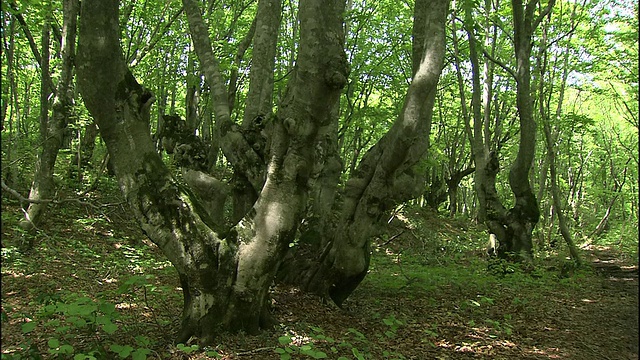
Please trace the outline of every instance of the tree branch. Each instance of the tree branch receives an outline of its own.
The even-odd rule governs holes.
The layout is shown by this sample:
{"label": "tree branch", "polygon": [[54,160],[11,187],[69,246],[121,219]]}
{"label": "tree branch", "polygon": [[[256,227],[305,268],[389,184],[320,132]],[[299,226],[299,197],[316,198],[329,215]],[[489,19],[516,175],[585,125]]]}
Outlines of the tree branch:
{"label": "tree branch", "polygon": [[238,73],[240,65],[246,51],[252,43],[256,28],[257,19],[257,15],[253,20],[249,30],[243,40],[239,43],[237,52],[234,63],[235,65],[232,70],[230,77],[229,86],[228,102],[230,107],[230,109],[232,112],[235,104],[235,97],[237,92],[238,84]]}
{"label": "tree branch", "polygon": [[139,53],[136,51],[138,54],[128,61],[131,67],[136,66],[150,51],[154,49],[157,44],[163,37],[176,20],[181,16],[184,10],[184,6],[182,6],[171,18],[167,23],[166,21],[163,31],[157,36],[160,26],[156,27],[150,36],[153,40],[143,48]]}
{"label": "tree branch", "polygon": [[[472,32],[467,30],[467,33],[480,49],[482,49],[482,52],[485,57],[486,58],[494,63],[499,66],[515,79],[517,79],[515,71],[510,68],[505,64],[499,60],[495,58],[487,51],[479,40],[475,36]],[[464,24],[461,18],[456,17],[456,19]]]}
{"label": "tree branch", "polygon": [[534,21],[532,24],[532,31],[537,28],[544,18],[546,16],[550,13],[555,3],[555,0],[549,0],[549,2],[547,6],[539,15]]}
{"label": "tree branch", "polygon": [[29,199],[23,196],[17,191],[11,188],[5,183],[4,179],[0,179],[1,181],[1,188],[15,198],[19,200],[21,204],[25,203],[42,204],[46,204],[50,203],[55,204],[60,204],[68,202],[74,202],[82,205],[86,205],[96,209],[103,207],[122,204],[121,203],[107,204],[100,204],[99,206],[89,202],[83,201],[78,198],[54,199]]}

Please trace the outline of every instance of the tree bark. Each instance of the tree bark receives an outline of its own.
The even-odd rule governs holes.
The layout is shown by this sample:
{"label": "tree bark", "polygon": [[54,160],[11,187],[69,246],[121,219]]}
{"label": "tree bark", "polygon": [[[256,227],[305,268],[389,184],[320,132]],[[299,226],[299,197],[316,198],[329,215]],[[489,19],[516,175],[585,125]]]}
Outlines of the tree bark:
{"label": "tree bark", "polygon": [[[329,118],[327,112],[339,98],[341,88],[346,84],[347,74],[346,57],[342,48],[342,13],[345,5],[339,1],[303,0],[300,4],[301,39],[297,64],[285,98],[273,123],[274,128],[266,178],[253,210],[223,238],[214,231],[197,200],[188,189],[175,181],[155,150],[149,130],[149,110],[154,96],[138,84],[125,65],[119,43],[118,0],[84,0],[81,6],[78,79],[85,103],[94,117],[109,151],[121,189],[143,231],[167,256],[179,273],[185,300],[181,335],[177,341],[186,342],[192,335],[199,336],[203,343],[211,343],[219,330],[242,330],[252,333],[269,323],[269,314],[265,307],[268,291],[277,267],[296,231],[305,202],[310,167],[313,162],[313,153],[308,145],[314,142],[318,128]],[[226,101],[226,92],[219,92],[224,87],[216,67],[207,54],[212,48],[197,50],[200,39],[194,41],[199,58],[218,101]],[[190,0],[185,0],[185,9],[193,30],[203,24],[191,21],[201,13]],[[228,106],[219,103],[215,110],[223,115],[228,114]],[[206,28],[195,29],[206,34]]]}
{"label": "tree bark", "polygon": [[516,97],[520,126],[520,138],[517,156],[509,171],[509,185],[515,197],[515,204],[502,219],[490,219],[500,221],[508,228],[504,238],[497,234],[500,245],[498,252],[503,258],[513,256],[520,260],[530,260],[533,254],[532,243],[532,232],[539,218],[539,210],[537,201],[529,181],[529,175],[535,154],[536,134],[537,130],[533,115],[534,111],[531,93],[531,64],[532,36],[534,31],[542,20],[551,10],[555,1],[551,0],[546,7],[538,16],[534,17],[538,1],[530,1],[524,7],[521,0],[512,0],[512,6],[514,33],[514,42],[516,62]]}
{"label": "tree bark", "polygon": [[[250,80],[242,123],[242,128],[245,138],[262,161],[254,166],[264,166],[264,161],[266,149],[266,139],[270,137],[268,124],[272,119],[275,58],[279,31],[281,20],[281,0],[260,0],[258,4],[257,14],[252,27],[253,35],[252,61],[249,76]],[[235,174],[234,181],[234,219],[239,219],[250,210],[257,198],[257,189],[252,189],[248,179],[242,174]]]}
{"label": "tree bark", "polygon": [[413,80],[408,90],[404,106],[397,120],[387,134],[367,152],[347,183],[344,194],[344,203],[341,209],[337,226],[331,237],[321,240],[312,247],[313,260],[309,261],[296,256],[294,261],[287,261],[281,272],[285,281],[296,283],[304,289],[332,299],[336,305],[341,306],[344,301],[356,288],[367,273],[370,257],[369,242],[383,216],[397,204],[420,195],[420,188],[411,168],[424,154],[428,146],[425,140],[429,136],[436,86],[443,66],[445,42],[445,25],[449,0],[418,0],[415,7],[414,48],[422,50],[414,52]]}
{"label": "tree bark", "polygon": [[[64,8],[62,53],[62,69],[53,104],[53,111],[51,119],[44,124],[43,139],[43,148],[36,164],[36,170],[29,196],[29,200],[39,200],[52,198],[55,188],[53,177],[54,167],[58,152],[62,144],[65,130],[73,103],[73,60],[75,53],[76,27],[79,4],[77,0],[65,0],[63,4]],[[26,219],[21,222],[21,226],[25,229],[32,229],[39,224],[46,210],[47,203],[31,203],[26,214]],[[48,73],[45,78],[50,78]]]}
{"label": "tree bark", "polygon": [[[540,216],[537,200],[531,188],[529,176],[535,153],[536,135],[536,124],[533,117],[534,111],[531,89],[531,58],[533,32],[544,18],[550,13],[555,1],[551,0],[535,17],[538,0],[533,0],[524,5],[521,0],[512,0],[512,7],[514,34],[513,38],[515,51],[516,67],[515,72],[502,64],[500,65],[516,79],[516,102],[519,116],[520,134],[518,151],[509,173],[509,185],[515,197],[515,205],[507,211],[495,192],[496,176],[500,169],[497,152],[490,152],[488,161],[483,169],[476,163],[477,168],[481,170],[486,178],[485,185],[480,188],[486,196],[486,204],[487,208],[486,221],[490,233],[494,235],[500,245],[497,250],[498,256],[518,261],[530,261],[533,255],[532,242],[532,232]],[[474,136],[478,137],[477,131]]]}

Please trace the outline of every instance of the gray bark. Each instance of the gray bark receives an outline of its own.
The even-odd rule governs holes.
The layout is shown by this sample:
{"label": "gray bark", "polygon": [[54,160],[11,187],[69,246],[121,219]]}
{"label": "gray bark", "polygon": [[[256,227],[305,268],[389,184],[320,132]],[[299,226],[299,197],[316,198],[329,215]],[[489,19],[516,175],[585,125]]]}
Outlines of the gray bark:
{"label": "gray bark", "polygon": [[214,112],[220,132],[221,148],[224,154],[231,163],[235,170],[246,176],[255,191],[260,191],[264,182],[264,175],[262,166],[254,166],[263,162],[243,136],[238,127],[231,119],[230,106],[228,100],[228,94],[223,77],[220,71],[218,61],[213,53],[213,49],[209,38],[207,25],[202,18],[201,11],[194,0],[182,0],[189,24],[190,34],[205,78],[211,89],[211,95],[214,105]]}
{"label": "gray bark", "polygon": [[[274,74],[276,50],[281,18],[281,0],[260,0],[258,4],[257,14],[252,25],[251,35],[248,40],[253,39],[252,60],[249,78],[250,80],[242,123],[242,130],[246,140],[262,161],[254,166],[264,167],[267,141],[269,128],[266,124],[272,120],[272,100],[274,84]],[[253,205],[258,196],[257,189],[252,189],[246,178],[243,174],[235,174],[234,181],[234,215],[232,220],[242,218]]]}
{"label": "gray bark", "polygon": [[[532,37],[534,31],[545,16],[551,11],[555,1],[550,1],[537,17],[534,17],[538,1],[532,1],[523,6],[522,0],[512,0],[513,23],[514,29],[514,42],[516,62],[516,97],[520,126],[520,138],[517,156],[509,171],[509,184],[515,197],[515,204],[502,219],[494,218],[489,220],[502,222],[508,228],[504,238],[497,234],[500,245],[498,252],[503,257],[514,255],[516,259],[527,260],[532,259],[532,232],[539,218],[538,204],[529,181],[529,174],[535,153],[536,135],[536,125],[533,115],[534,111],[531,93],[531,63]],[[495,226],[490,226],[491,231],[498,231]]]}
{"label": "gray bark", "polygon": [[314,254],[316,259],[311,262],[300,261],[286,263],[289,268],[282,268],[286,281],[295,282],[305,289],[332,299],[339,307],[359,284],[367,273],[370,257],[369,242],[375,231],[376,226],[385,214],[397,204],[420,195],[420,183],[412,172],[412,167],[424,154],[428,146],[425,140],[429,135],[437,82],[443,65],[445,40],[445,25],[449,0],[422,0],[416,2],[415,13],[414,48],[422,49],[420,53],[414,52],[414,77],[406,95],[404,107],[395,123],[379,142],[367,152],[347,183],[344,193],[344,200],[336,229],[330,238],[321,241]]}
{"label": "gray bark", "polygon": [[[495,181],[500,168],[497,151],[489,152],[489,158],[483,167],[476,160],[477,172],[485,177],[484,184],[477,184],[485,197],[486,205],[486,221],[490,234],[494,234],[499,244],[497,251],[499,257],[527,261],[532,259],[532,231],[538,221],[540,215],[537,201],[530,184],[530,170],[535,155],[536,133],[536,124],[533,117],[534,111],[531,90],[531,56],[533,32],[555,4],[553,0],[535,17],[535,12],[538,6],[538,0],[533,0],[524,5],[521,0],[512,0],[512,6],[514,33],[513,39],[515,50],[516,68],[515,72],[500,62],[501,67],[513,75],[516,81],[516,102],[519,116],[520,136],[517,156],[510,169],[509,176],[509,185],[515,197],[515,205],[508,211],[501,202],[495,189]],[[477,128],[474,133],[475,141],[479,144],[478,138],[481,134]]]}
{"label": "gray bark", "polygon": [[262,0],[258,2],[258,8],[256,16],[256,32],[253,37],[252,60],[249,77],[250,81],[245,110],[243,118],[243,126],[246,128],[257,116],[269,117],[272,111],[272,103],[275,60],[277,43],[282,13],[280,0]]}
{"label": "gray bark", "polygon": [[[347,78],[347,67],[343,49],[342,16],[344,2],[309,0],[300,2],[300,25],[301,37],[298,61],[284,100],[273,122],[273,137],[268,165],[269,171],[253,210],[223,238],[214,228],[196,197],[186,188],[175,181],[157,153],[150,135],[148,112],[154,97],[149,91],[140,86],[125,66],[119,43],[118,0],[85,0],[82,4],[78,61],[78,80],[87,108],[94,117],[109,151],[121,189],[143,231],[158,245],[178,271],[182,284],[185,302],[181,335],[178,340],[186,342],[192,335],[199,336],[204,343],[211,343],[219,330],[242,330],[252,333],[269,324],[268,312],[265,307],[268,291],[278,264],[294,235],[304,206],[313,154],[308,144],[315,141],[318,128],[326,122]],[[217,115],[229,116],[224,88],[210,47],[198,50],[199,43],[209,40],[195,35],[194,40],[199,59],[215,95]],[[184,0],[192,31],[201,34],[207,34],[194,3]],[[235,153],[235,157],[251,157],[244,153]]]}

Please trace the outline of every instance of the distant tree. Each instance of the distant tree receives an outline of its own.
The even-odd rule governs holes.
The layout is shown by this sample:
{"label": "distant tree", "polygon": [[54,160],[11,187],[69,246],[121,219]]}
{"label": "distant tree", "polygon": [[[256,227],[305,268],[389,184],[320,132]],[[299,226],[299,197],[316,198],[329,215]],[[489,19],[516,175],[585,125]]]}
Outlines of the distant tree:
{"label": "distant tree", "polygon": [[[29,195],[30,204],[21,225],[25,229],[31,229],[40,223],[46,210],[47,202],[53,197],[55,190],[53,175],[55,162],[59,151],[63,144],[65,130],[70,120],[74,97],[73,70],[75,52],[77,16],[79,9],[79,4],[77,0],[67,0],[63,2],[64,12],[61,52],[62,60],[62,68],[56,89],[52,108],[53,112],[50,119],[48,113],[49,82],[51,82],[48,65],[45,66],[49,59],[48,42],[43,41],[42,65],[41,67],[43,83],[41,91],[42,96],[41,103],[41,132],[42,150],[37,160],[34,178]],[[49,24],[45,23],[44,28],[44,34],[48,33]]]}
{"label": "distant tree", "polygon": [[[512,0],[512,6],[513,42],[515,58],[515,70],[494,57],[485,48],[484,55],[502,68],[516,80],[516,100],[519,122],[519,139],[517,155],[510,169],[508,180],[512,192],[515,197],[515,203],[508,211],[496,191],[496,177],[500,171],[499,154],[498,149],[490,151],[488,146],[489,138],[487,133],[486,112],[488,108],[485,101],[485,121],[482,120],[480,93],[480,66],[477,47],[481,46],[475,35],[470,2],[465,3],[465,26],[469,37],[470,57],[472,64],[472,75],[473,97],[471,103],[474,122],[473,140],[474,144],[473,149],[476,168],[476,190],[480,201],[479,218],[485,222],[491,235],[499,242],[498,255],[502,257],[523,260],[530,260],[533,254],[532,243],[532,232],[539,218],[538,203],[530,184],[530,170],[535,155],[537,127],[534,118],[534,105],[531,84],[531,66],[532,40],[535,31],[544,18],[548,16],[554,4],[553,0],[549,1],[544,7],[539,6],[539,1],[534,0],[524,4],[519,0]],[[490,99],[487,95],[491,85],[487,82],[488,88],[484,89],[485,99]],[[485,69],[485,80],[490,82],[490,77]]]}

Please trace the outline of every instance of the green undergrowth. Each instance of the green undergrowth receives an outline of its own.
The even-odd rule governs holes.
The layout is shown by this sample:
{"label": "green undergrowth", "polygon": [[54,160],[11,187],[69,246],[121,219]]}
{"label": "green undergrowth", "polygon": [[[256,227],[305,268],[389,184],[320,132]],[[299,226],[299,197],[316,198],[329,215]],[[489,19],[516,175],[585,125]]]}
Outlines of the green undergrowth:
{"label": "green undergrowth", "polygon": [[[115,189],[113,197],[99,198],[99,204],[116,204],[97,208],[75,203],[54,206],[51,215],[36,234],[23,234],[18,225],[17,204],[4,201],[2,216],[2,359],[200,359],[204,358],[307,359],[407,359],[444,349],[473,349],[478,352],[521,341],[541,314],[554,314],[559,304],[583,305],[579,302],[590,297],[586,291],[602,286],[589,267],[565,270],[569,261],[555,253],[537,257],[534,268],[488,259],[485,254],[486,232],[466,220],[443,218],[422,209],[405,209],[391,220],[383,235],[372,243],[372,257],[368,275],[345,304],[344,312],[330,309],[315,297],[276,286],[273,311],[281,326],[256,337],[244,334],[222,335],[217,346],[201,348],[197,343],[173,344],[179,328],[182,294],[175,271],[157,247],[149,242],[126,213]],[[18,250],[18,242],[29,235],[36,247],[26,254]]]}

